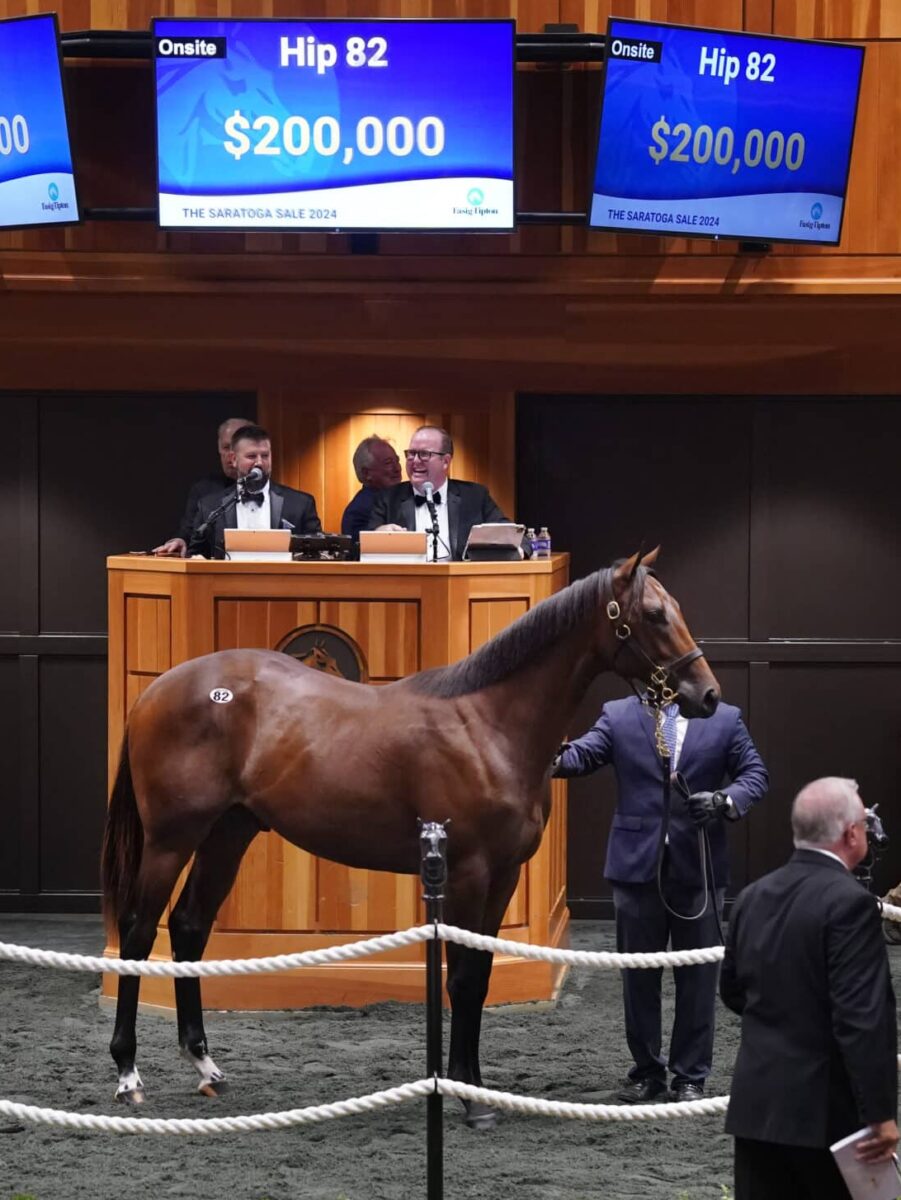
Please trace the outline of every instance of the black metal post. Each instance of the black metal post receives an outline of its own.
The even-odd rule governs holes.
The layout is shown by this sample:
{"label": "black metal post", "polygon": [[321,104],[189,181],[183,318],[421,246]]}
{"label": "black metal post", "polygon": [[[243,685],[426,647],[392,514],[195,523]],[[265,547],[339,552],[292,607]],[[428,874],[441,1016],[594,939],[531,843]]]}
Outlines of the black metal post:
{"label": "black metal post", "polygon": [[[442,942],[437,936],[437,925],[442,919],[442,909],[447,873],[445,824],[436,822],[420,822],[421,874],[427,921],[433,924],[436,934],[426,947],[426,1067],[428,1076],[436,1081],[443,1075],[442,1000]],[[443,1200],[443,1097],[437,1089],[427,1097],[427,1200]]]}

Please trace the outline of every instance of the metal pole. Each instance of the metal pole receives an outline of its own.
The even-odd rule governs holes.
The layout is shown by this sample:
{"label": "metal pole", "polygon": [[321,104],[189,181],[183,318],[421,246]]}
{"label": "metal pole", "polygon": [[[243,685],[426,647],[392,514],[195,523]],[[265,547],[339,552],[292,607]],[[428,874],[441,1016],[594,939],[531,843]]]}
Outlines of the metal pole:
{"label": "metal pole", "polygon": [[[428,1076],[437,1081],[443,1074],[442,1015],[442,943],[437,934],[437,925],[442,919],[442,908],[447,875],[446,846],[447,836],[444,824],[436,822],[420,822],[421,874],[427,921],[435,926],[435,934],[426,947],[426,1067]],[[437,1089],[427,1097],[427,1200],[443,1200],[443,1097]]]}

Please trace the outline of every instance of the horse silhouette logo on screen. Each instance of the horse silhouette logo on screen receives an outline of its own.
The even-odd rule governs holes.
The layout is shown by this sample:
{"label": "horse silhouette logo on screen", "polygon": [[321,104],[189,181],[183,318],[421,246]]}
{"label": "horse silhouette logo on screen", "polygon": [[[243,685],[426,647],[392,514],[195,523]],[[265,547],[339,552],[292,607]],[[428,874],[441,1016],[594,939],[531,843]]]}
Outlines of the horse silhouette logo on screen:
{"label": "horse silhouette logo on screen", "polygon": [[355,682],[368,682],[369,676],[367,663],[362,650],[352,638],[337,627],[325,624],[312,624],[297,628],[281,639],[275,649],[291,656],[308,667]]}

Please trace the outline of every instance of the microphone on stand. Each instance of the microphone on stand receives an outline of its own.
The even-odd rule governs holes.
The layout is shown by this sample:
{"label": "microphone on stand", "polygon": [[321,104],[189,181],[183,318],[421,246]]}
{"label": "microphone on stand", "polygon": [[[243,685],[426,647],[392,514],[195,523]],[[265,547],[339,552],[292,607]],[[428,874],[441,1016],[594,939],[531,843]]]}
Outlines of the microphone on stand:
{"label": "microphone on stand", "polygon": [[249,494],[256,494],[262,491],[267,481],[267,476],[265,471],[259,466],[254,466],[247,474],[238,480],[239,488]]}
{"label": "microphone on stand", "polygon": [[436,506],[433,498],[434,494],[434,487],[431,481],[426,480],[422,486],[422,490],[426,505],[431,519],[432,525],[431,529],[433,550],[432,557],[432,561],[438,562],[439,525]]}

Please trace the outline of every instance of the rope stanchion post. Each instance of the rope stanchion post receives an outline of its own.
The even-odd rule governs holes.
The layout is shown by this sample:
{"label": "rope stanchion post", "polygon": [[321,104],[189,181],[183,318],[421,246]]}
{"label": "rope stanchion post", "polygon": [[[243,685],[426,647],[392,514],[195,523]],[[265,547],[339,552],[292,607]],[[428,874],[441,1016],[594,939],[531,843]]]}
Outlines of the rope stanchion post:
{"label": "rope stanchion post", "polygon": [[421,876],[427,921],[432,925],[433,936],[426,948],[426,1065],[428,1077],[434,1081],[435,1089],[427,1098],[427,1200],[443,1200],[443,1095],[438,1089],[438,1082],[443,1073],[442,1004],[442,960],[443,944],[437,930],[442,919],[444,892],[447,879],[446,835],[445,824],[436,822],[420,822]]}

